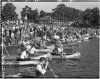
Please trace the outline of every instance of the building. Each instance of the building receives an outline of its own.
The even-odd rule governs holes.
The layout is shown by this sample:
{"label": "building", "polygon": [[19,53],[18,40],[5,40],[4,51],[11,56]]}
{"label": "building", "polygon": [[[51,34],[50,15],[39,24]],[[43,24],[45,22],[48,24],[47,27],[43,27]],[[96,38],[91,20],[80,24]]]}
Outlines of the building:
{"label": "building", "polygon": [[39,23],[42,24],[60,24],[64,23],[62,20],[58,20],[51,17],[52,16],[47,15],[47,16],[42,17],[39,19]]}

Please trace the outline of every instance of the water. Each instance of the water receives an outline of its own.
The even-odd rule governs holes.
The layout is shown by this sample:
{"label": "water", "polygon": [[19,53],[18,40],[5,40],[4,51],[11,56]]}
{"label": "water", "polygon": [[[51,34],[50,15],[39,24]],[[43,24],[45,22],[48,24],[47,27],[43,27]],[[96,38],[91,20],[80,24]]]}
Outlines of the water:
{"label": "water", "polygon": [[81,53],[81,55],[80,59],[76,60],[68,60],[61,62],[63,63],[58,64],[58,62],[54,64],[54,62],[52,66],[56,73],[57,74],[61,77],[67,77],[71,78],[69,77],[80,78],[92,78],[90,77],[94,78],[98,78],[99,76],[99,39],[95,38],[92,39],[88,41],[85,41],[81,43],[79,48],[75,49]]}
{"label": "water", "polygon": [[83,73],[82,71],[81,74],[84,78],[85,76],[88,77],[98,77],[99,73],[99,39],[95,38],[93,39],[92,39],[89,41],[87,41],[82,43],[80,48],[78,49],[81,53],[82,57],[81,55],[80,64],[80,68],[83,69]]}
{"label": "water", "polygon": [[[61,59],[57,60],[59,59],[54,60],[51,62],[50,63],[51,68],[53,69],[54,73],[60,77],[75,78],[98,78],[99,76],[99,39],[95,38],[92,39],[81,43],[79,48],[77,48],[75,49],[81,53],[81,55],[80,59],[74,60],[59,60]],[[28,68],[27,70],[27,67],[29,67],[29,66],[20,66],[21,67],[15,66],[9,66],[5,67],[6,72],[4,73],[7,75],[15,74],[19,72],[21,72],[24,76],[25,77],[34,77],[34,68],[32,68],[30,65],[31,68]],[[47,69],[47,74],[46,72],[45,77],[54,77],[54,74],[48,70]],[[14,50],[14,51],[9,49],[10,52],[13,51],[14,53],[15,49]],[[26,69],[25,69],[22,68],[26,68]],[[22,70],[20,69],[24,69],[23,70]]]}

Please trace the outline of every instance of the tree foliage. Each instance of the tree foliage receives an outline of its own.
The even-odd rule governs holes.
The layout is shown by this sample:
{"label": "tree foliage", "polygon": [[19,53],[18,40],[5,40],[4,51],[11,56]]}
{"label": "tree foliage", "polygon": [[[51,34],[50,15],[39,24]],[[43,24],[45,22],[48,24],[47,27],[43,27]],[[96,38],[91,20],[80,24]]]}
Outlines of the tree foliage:
{"label": "tree foliage", "polygon": [[18,17],[18,16],[15,10],[16,10],[16,7],[11,3],[7,3],[3,6],[1,14],[2,21],[12,20],[16,20]]}
{"label": "tree foliage", "polygon": [[[52,12],[50,13],[48,13],[42,10],[40,12],[40,16],[37,9],[34,10],[30,9],[32,8],[26,5],[22,10],[21,13],[21,17],[24,22],[26,20],[30,22],[35,22],[35,23],[39,22],[39,18],[47,16],[50,16],[55,19],[58,20],[66,22],[69,21],[73,21],[73,23],[74,21],[73,26],[84,27],[94,27],[98,28],[100,25],[99,21],[100,17],[99,12],[100,11],[98,7],[96,7],[92,9],[86,9],[85,11],[81,11],[81,10],[69,7],[64,4],[58,4],[56,8],[52,9]],[[16,7],[11,3],[6,3],[3,7],[2,9],[1,16],[2,21],[12,20],[16,20],[18,17],[18,16],[15,10],[16,10]]]}
{"label": "tree foliage", "polygon": [[45,11],[41,10],[40,12],[40,16],[38,17],[43,17],[47,15],[47,13]]}
{"label": "tree foliage", "polygon": [[21,17],[23,21],[28,20],[26,21],[33,22],[37,22],[38,20],[38,10],[36,9],[37,10],[32,10],[30,7],[26,6],[22,9],[21,13]]}
{"label": "tree foliage", "polygon": [[91,27],[95,27],[99,26],[99,21],[100,17],[99,12],[99,8],[96,7],[92,9],[86,9],[83,13],[82,18],[84,19],[82,19],[84,23],[91,26]]}
{"label": "tree foliage", "polygon": [[52,17],[54,17],[59,20],[68,21],[72,21],[76,19],[79,19],[82,12],[81,10],[77,10],[77,9],[65,6],[65,4],[61,4],[57,5],[57,6],[54,10],[53,8]]}

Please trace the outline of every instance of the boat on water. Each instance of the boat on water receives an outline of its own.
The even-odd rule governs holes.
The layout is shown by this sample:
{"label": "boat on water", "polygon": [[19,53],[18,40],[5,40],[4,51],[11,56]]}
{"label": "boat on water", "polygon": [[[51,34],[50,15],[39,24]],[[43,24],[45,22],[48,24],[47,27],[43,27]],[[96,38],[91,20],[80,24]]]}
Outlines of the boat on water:
{"label": "boat on water", "polygon": [[[67,59],[80,58],[80,52],[76,52],[76,51],[70,54],[66,53],[68,52],[63,52],[63,46],[61,47],[58,46],[56,49],[54,45],[49,45],[51,46],[45,46],[48,48],[44,49],[38,49],[34,48],[34,46],[28,51],[28,50],[24,52],[24,51],[20,53],[19,52],[19,56],[11,58],[12,57],[8,57],[8,60],[6,56],[5,59],[5,60],[8,62],[3,64],[10,64],[15,65],[13,64],[20,65],[30,65],[30,64],[34,65],[38,64],[40,59],[42,58],[46,58],[51,60],[54,59],[62,59],[60,58]],[[31,50],[32,53],[30,53]],[[35,53],[34,51],[35,49]],[[28,45],[27,46],[28,48]],[[29,46],[30,48],[30,45]],[[22,56],[24,57],[21,57]],[[13,60],[15,61],[12,61]]]}
{"label": "boat on water", "polygon": [[91,39],[91,36],[88,34],[87,34],[83,36],[83,40],[85,41],[89,41],[87,40]]}
{"label": "boat on water", "polygon": [[[12,65],[35,65],[39,63],[39,59],[43,57],[46,58],[50,58],[50,54],[45,54],[43,55],[38,56],[34,57],[30,57],[29,59],[21,60],[19,60],[15,59],[18,61],[11,61],[13,62],[10,61],[3,64],[7,65],[9,64]],[[52,61],[54,59],[62,59],[60,58],[65,59],[79,59],[81,55],[80,56],[80,52],[76,52],[74,53],[69,55],[67,54],[63,54],[62,56],[58,54],[59,55],[55,54],[52,54],[51,57]],[[13,60],[12,58],[11,60]]]}
{"label": "boat on water", "polygon": [[89,39],[89,37],[84,37],[84,41],[88,41]]}

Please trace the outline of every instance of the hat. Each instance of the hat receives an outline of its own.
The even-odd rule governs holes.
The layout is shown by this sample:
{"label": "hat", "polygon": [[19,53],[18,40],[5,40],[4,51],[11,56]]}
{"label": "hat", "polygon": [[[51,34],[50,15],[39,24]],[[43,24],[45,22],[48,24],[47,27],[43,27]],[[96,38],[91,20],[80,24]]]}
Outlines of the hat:
{"label": "hat", "polygon": [[40,61],[45,61],[47,59],[43,57],[41,57],[39,61],[42,62]]}

